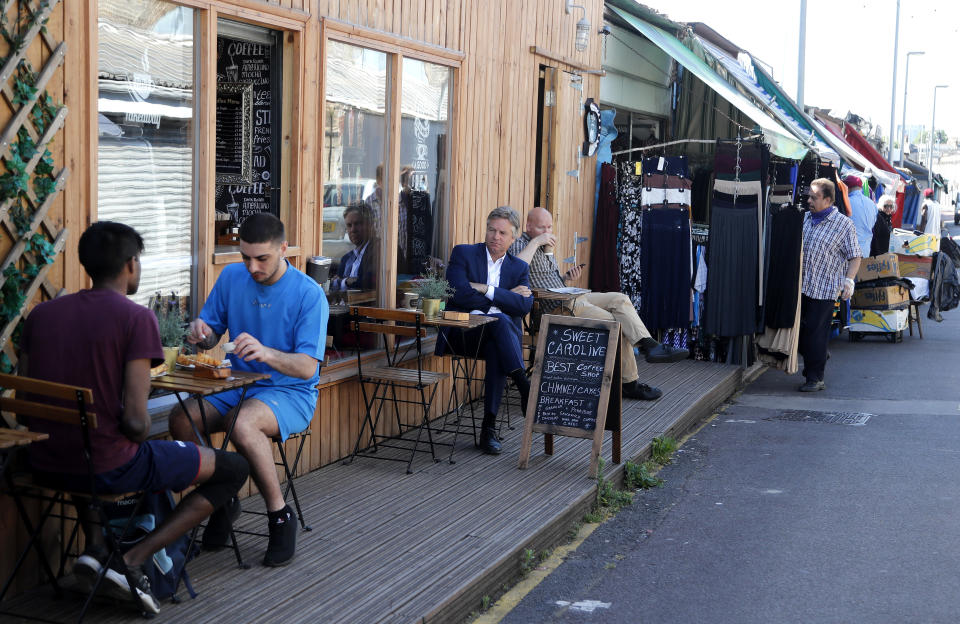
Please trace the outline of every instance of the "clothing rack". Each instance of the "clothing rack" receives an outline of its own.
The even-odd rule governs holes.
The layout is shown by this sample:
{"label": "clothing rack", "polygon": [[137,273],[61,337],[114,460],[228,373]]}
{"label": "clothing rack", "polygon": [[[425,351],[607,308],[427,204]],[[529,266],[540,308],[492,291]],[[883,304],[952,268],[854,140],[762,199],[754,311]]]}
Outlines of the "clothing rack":
{"label": "clothing rack", "polygon": [[[653,145],[638,147],[612,152],[611,156],[615,156],[636,151],[644,151],[656,149],[674,145],[691,143],[702,144],[714,144],[718,139],[705,140],[695,139],[681,139]],[[741,137],[741,140],[746,140],[760,138],[764,135],[756,134],[745,137]]]}

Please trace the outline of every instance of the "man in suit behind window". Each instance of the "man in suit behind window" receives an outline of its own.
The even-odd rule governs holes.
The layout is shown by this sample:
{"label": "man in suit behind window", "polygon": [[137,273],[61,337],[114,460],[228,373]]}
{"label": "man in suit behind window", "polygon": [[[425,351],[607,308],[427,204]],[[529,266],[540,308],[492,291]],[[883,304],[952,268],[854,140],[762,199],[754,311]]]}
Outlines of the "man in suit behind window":
{"label": "man in suit behind window", "polygon": [[530,311],[533,299],[529,284],[529,265],[506,252],[517,236],[520,228],[519,216],[511,207],[503,206],[493,210],[488,216],[484,243],[457,245],[451,254],[446,276],[455,292],[445,309],[495,316],[497,321],[469,331],[447,330],[437,344],[437,355],[450,351],[461,354],[482,353],[486,362],[484,412],[480,442],[481,451],[488,454],[499,454],[502,448],[496,434],[496,419],[507,376],[514,381],[521,395],[521,405],[525,411],[529,389],[529,382],[525,373],[521,347],[521,319]]}
{"label": "man in suit behind window", "polygon": [[342,256],[336,272],[332,279],[333,289],[345,291],[349,289],[372,290],[376,288],[380,242],[376,235],[376,223],[378,215],[372,206],[362,200],[347,207],[343,214],[346,233],[354,248]]}

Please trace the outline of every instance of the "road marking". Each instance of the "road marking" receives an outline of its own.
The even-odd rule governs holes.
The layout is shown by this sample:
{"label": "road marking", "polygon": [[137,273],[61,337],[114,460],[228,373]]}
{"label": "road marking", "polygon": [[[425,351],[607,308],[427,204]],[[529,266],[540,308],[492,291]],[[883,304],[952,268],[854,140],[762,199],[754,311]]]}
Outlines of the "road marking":
{"label": "road marking", "polygon": [[736,423],[751,424],[755,424],[756,422],[755,420],[741,419],[728,419],[723,422],[728,423]]}
{"label": "road marking", "polygon": [[571,603],[567,601],[559,600],[554,603],[561,607],[568,607],[572,610],[588,613],[592,613],[597,609],[609,609],[612,603],[608,603],[591,600],[587,600]]}
{"label": "road marking", "polygon": [[[900,415],[915,414],[932,415],[936,414],[951,415],[958,410],[956,401],[913,399],[915,400],[896,400],[874,399],[870,400],[826,398],[821,396],[812,397],[804,396],[793,396],[790,400],[790,408],[827,412],[845,411],[850,412],[864,412],[876,415]],[[782,410],[784,405],[784,395],[754,394],[743,393],[737,399],[735,403],[746,406]]]}

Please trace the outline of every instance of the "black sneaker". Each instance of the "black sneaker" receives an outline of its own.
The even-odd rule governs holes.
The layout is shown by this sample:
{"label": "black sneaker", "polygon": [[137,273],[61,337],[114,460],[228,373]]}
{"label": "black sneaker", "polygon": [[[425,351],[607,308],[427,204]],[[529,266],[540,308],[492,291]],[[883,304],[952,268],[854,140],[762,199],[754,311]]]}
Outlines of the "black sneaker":
{"label": "black sneaker", "polygon": [[677,349],[667,344],[660,344],[656,347],[645,351],[645,360],[649,363],[672,363],[681,361],[689,357],[689,351],[686,349]]}
{"label": "black sneaker", "polygon": [[287,565],[294,559],[297,531],[297,519],[289,506],[285,506],[276,517],[269,517],[268,521],[269,537],[268,546],[262,564],[269,567],[278,567]]}
{"label": "black sneaker", "polygon": [[113,598],[123,601],[131,602],[146,613],[159,614],[159,602],[153,594],[149,580],[144,571],[143,566],[127,566],[121,559],[112,561],[104,577],[103,590],[105,594]]}
{"label": "black sneaker", "polygon": [[641,400],[656,400],[662,396],[662,391],[658,388],[649,386],[649,385],[633,381],[622,385],[622,395],[627,398]]}
{"label": "black sneaker", "polygon": [[232,497],[229,501],[211,515],[207,521],[207,525],[204,531],[201,542],[203,550],[214,551],[224,548],[230,544],[230,529],[241,513],[241,505],[237,497]]}

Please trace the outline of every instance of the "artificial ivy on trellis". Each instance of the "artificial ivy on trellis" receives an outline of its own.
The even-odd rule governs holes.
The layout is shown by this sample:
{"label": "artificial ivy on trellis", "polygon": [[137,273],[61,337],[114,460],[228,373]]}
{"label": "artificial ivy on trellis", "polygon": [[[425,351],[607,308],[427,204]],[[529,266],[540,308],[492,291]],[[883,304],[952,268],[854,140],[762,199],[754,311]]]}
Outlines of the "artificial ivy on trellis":
{"label": "artificial ivy on trellis", "polygon": [[[54,247],[46,237],[38,232],[30,234],[30,224],[33,217],[27,192],[32,187],[38,208],[56,190],[52,153],[45,149],[31,173],[27,171],[27,164],[37,153],[37,146],[26,127],[18,129],[16,141],[11,144],[8,157],[2,160],[7,172],[0,174],[0,203],[9,203],[11,220],[27,253],[3,271],[0,287],[0,327],[4,327],[20,313],[26,302],[26,288],[43,267],[53,262],[56,255]],[[28,32],[40,21],[41,31],[45,32],[47,19],[43,17],[49,4],[48,0],[42,0],[29,10],[24,10],[22,2],[17,3],[17,19],[11,25],[6,11],[0,12],[0,34],[7,44],[11,55],[18,54],[26,43],[23,34]],[[25,106],[37,96],[37,76],[27,59],[21,59],[13,76],[11,101],[14,106]],[[56,116],[59,108],[46,90],[36,100],[28,116],[39,136],[44,134]],[[0,352],[0,372],[10,372],[14,366],[5,352]],[[18,345],[22,319],[12,335],[13,343]],[[1,66],[10,57],[0,57]]]}

